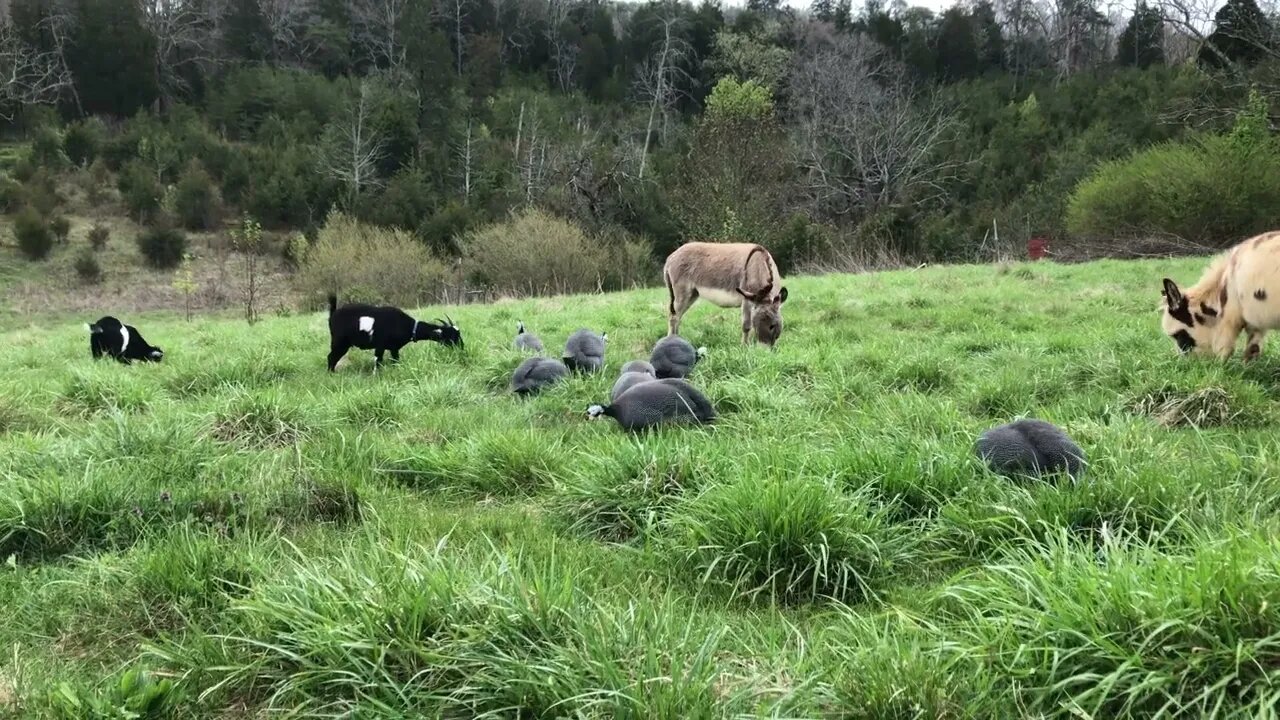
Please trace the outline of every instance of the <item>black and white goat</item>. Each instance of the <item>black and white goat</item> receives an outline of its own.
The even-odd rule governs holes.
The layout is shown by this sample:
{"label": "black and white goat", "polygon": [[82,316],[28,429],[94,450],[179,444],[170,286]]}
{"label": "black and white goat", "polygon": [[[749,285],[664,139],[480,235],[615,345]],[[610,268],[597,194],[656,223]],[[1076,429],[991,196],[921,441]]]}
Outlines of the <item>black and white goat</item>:
{"label": "black and white goat", "polygon": [[92,356],[95,360],[100,359],[105,355],[111,357],[124,364],[129,364],[134,360],[146,362],[160,362],[163,357],[163,350],[148,344],[136,327],[124,324],[118,319],[112,316],[104,316],[94,323],[84,325],[90,335],[90,345]]}
{"label": "black and white goat", "polygon": [[439,320],[435,323],[418,320],[396,307],[361,304],[348,304],[338,308],[336,295],[329,295],[329,327],[331,338],[331,350],[328,356],[328,370],[333,373],[337,364],[352,347],[375,350],[375,368],[382,363],[385,352],[390,351],[392,363],[399,363],[399,350],[412,341],[434,341],[449,346],[463,347],[462,335],[452,320]]}

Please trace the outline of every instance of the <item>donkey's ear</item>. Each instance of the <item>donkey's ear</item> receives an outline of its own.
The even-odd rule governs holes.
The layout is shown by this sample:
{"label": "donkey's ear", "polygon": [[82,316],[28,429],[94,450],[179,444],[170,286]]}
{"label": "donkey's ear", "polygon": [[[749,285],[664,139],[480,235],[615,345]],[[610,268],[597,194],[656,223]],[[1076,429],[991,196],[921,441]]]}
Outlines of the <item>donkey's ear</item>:
{"label": "donkey's ear", "polygon": [[787,287],[783,286],[780,291],[778,302],[779,305],[786,302],[788,296],[788,292]]}
{"label": "donkey's ear", "polygon": [[1168,278],[1163,278],[1163,294],[1166,300],[1167,305],[1171,308],[1177,307],[1185,303],[1185,299],[1180,290],[1174,281]]}

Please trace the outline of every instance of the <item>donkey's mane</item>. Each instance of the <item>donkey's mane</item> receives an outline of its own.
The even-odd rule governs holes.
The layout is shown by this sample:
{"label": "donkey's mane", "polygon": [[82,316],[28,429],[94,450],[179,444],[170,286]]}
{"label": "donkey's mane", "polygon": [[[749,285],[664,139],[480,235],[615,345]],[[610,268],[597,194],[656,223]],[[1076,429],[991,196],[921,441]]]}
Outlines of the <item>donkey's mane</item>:
{"label": "donkey's mane", "polygon": [[1219,300],[1227,269],[1234,254],[1234,248],[1233,251],[1224,252],[1215,257],[1196,283],[1183,293],[1190,299],[1198,302],[1202,301],[1212,305]]}

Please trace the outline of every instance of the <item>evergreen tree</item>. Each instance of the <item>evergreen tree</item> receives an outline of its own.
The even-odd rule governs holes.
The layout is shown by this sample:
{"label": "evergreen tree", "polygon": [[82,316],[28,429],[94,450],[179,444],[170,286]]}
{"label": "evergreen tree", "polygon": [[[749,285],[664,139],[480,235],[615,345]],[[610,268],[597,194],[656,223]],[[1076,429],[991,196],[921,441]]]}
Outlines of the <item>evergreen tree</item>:
{"label": "evergreen tree", "polygon": [[152,105],[159,93],[155,78],[155,38],[145,28],[138,3],[133,0],[76,0],[72,8],[77,18],[66,54],[67,63],[75,79],[76,88],[85,113],[127,116]]}
{"label": "evergreen tree", "polygon": [[1163,40],[1163,19],[1159,10],[1148,6],[1140,1],[1118,41],[1117,64],[1143,68],[1164,63]]}
{"label": "evergreen tree", "polygon": [[944,13],[937,32],[936,51],[937,74],[943,81],[954,81],[973,77],[978,73],[979,67],[977,36],[971,16],[960,7],[952,7]]}
{"label": "evergreen tree", "polygon": [[268,56],[271,43],[270,30],[266,19],[262,14],[257,0],[230,0],[224,36],[228,52],[237,59],[252,62],[264,61]]}
{"label": "evergreen tree", "polygon": [[1228,0],[1215,16],[1216,25],[1213,32],[1206,40],[1199,53],[1199,61],[1204,65],[1221,68],[1233,63],[1250,66],[1260,61],[1272,46],[1272,29],[1269,21],[1254,0]]}
{"label": "evergreen tree", "polygon": [[990,0],[981,0],[973,6],[972,17],[977,37],[980,72],[1003,69],[1006,49],[1002,28],[998,20],[994,6]]}
{"label": "evergreen tree", "polygon": [[836,5],[835,0],[813,0],[810,9],[812,17],[820,22],[833,23],[836,18]]}

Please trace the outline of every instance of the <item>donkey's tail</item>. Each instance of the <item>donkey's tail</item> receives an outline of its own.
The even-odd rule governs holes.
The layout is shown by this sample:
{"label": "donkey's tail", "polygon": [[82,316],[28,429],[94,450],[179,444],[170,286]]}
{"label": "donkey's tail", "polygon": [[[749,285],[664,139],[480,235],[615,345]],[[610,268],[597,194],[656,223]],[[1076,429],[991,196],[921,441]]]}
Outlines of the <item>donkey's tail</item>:
{"label": "donkey's tail", "polygon": [[663,273],[666,286],[669,292],[669,312],[672,316],[676,313],[674,302],[675,298],[673,282],[668,271],[664,269]]}

